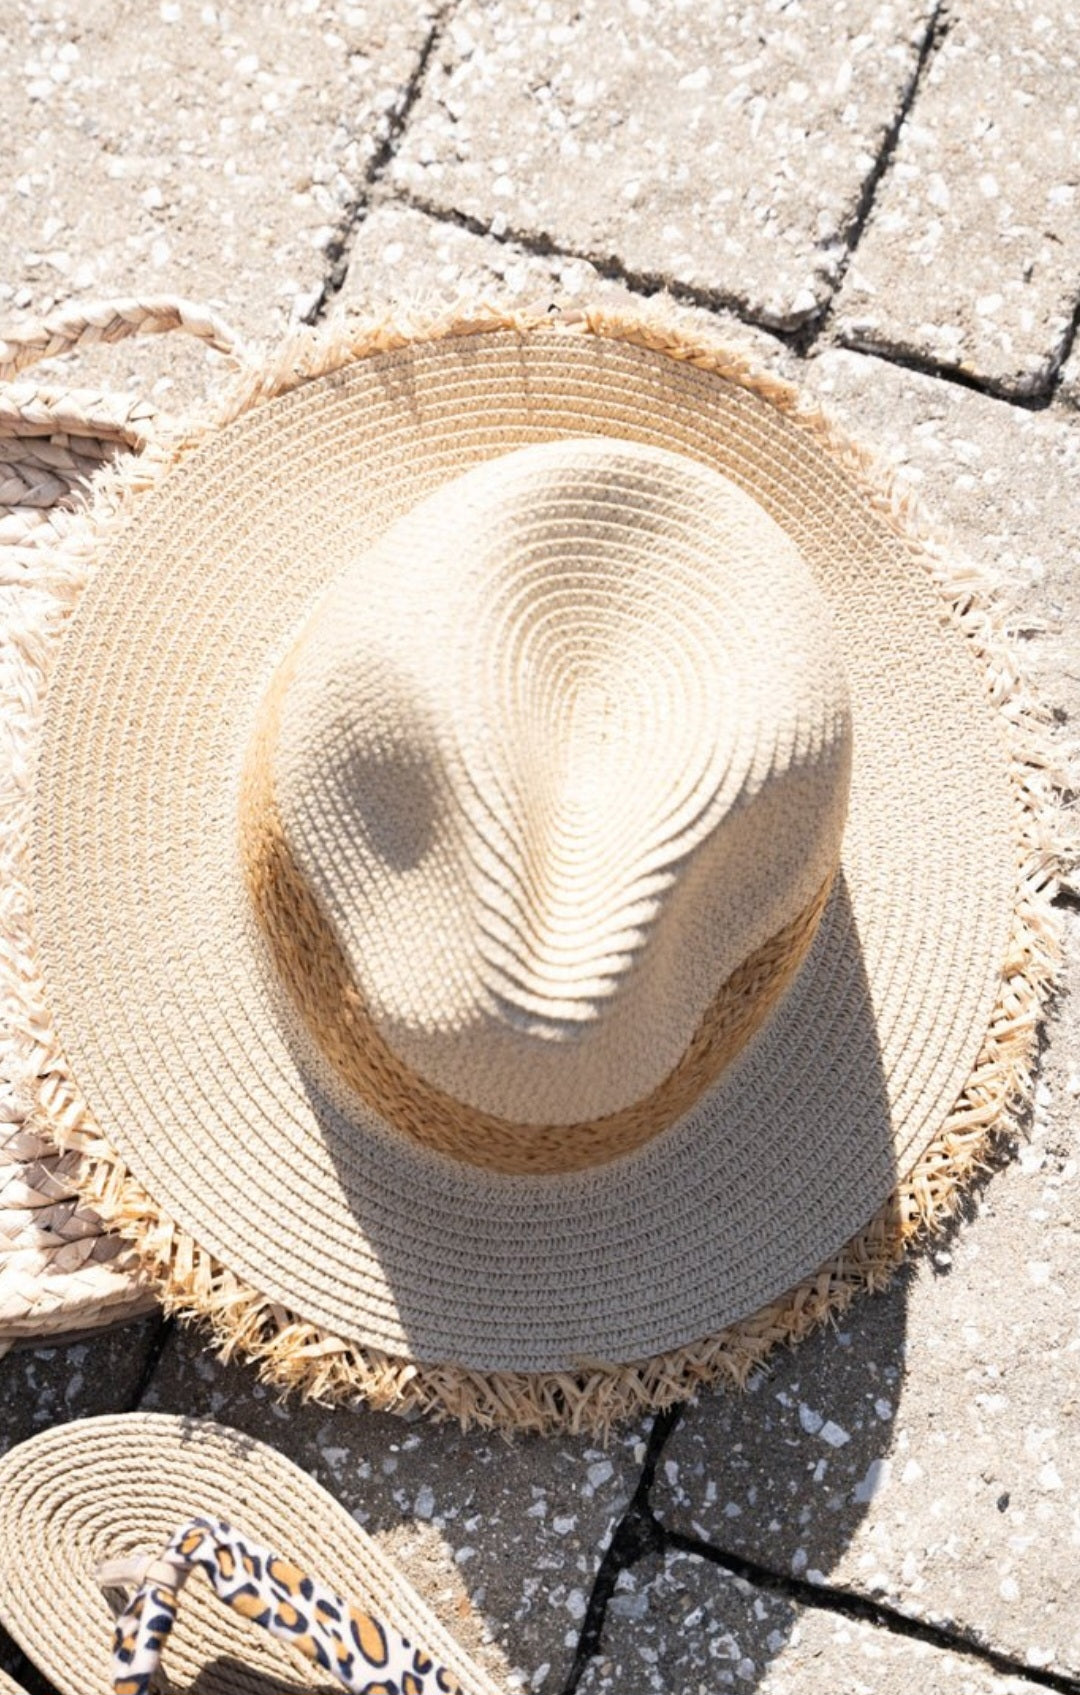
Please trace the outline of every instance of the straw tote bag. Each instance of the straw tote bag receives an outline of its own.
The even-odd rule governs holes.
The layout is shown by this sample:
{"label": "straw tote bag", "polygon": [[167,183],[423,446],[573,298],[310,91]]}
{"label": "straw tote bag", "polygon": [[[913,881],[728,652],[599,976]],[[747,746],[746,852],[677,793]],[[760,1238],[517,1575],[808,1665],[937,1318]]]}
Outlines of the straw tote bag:
{"label": "straw tote bag", "polygon": [[225,354],[235,354],[237,339],[210,311],[179,299],[150,298],[74,308],[0,339],[0,1355],[16,1343],[50,1342],[134,1317],[153,1306],[153,1293],[136,1277],[132,1251],[77,1199],[70,1180],[79,1151],[58,1152],[34,1084],[56,1063],[40,998],[28,892],[27,842],[32,804],[30,791],[41,702],[53,652],[82,582],[77,515],[92,476],[146,447],[165,426],[145,399],[35,378],[30,367],[46,359],[139,335],[186,332]]}

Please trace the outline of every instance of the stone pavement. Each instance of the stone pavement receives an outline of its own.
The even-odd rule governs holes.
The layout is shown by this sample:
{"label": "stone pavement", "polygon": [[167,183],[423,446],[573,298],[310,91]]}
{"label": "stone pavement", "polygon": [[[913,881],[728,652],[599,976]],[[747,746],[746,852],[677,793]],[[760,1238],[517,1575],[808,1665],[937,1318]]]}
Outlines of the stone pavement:
{"label": "stone pavement", "polygon": [[[915,484],[1002,585],[1032,674],[1053,707],[1062,765],[1072,760],[1079,689],[1080,350],[1072,350],[1080,303],[1080,25],[1072,0],[486,0],[422,4],[171,0],[121,9],[101,0],[8,0],[0,40],[0,326],[90,295],[172,291],[211,301],[248,336],[271,340],[292,320],[349,308],[495,292],[525,301],[670,294],[809,388]],[[212,1414],[277,1444],[314,1472],[401,1559],[417,1585],[510,1690],[698,1695],[724,1689],[826,1695],[1080,1690],[1080,1023],[1069,987],[1080,971],[1080,905],[1066,896],[1067,988],[1049,1031],[1033,1117],[1010,1162],[984,1176],[959,1227],[933,1244],[889,1290],[757,1377],[744,1397],[716,1390],[674,1416],[617,1433],[607,1448],[581,1438],[505,1441],[361,1412],[278,1405],[242,1368],[218,1364],[195,1335],[153,1318],[104,1338],[0,1361],[0,1446],[75,1415],[138,1406]],[[212,360],[155,343],[102,353],[90,379],[134,388],[177,410],[220,379]],[[11,1644],[0,1638],[0,1662],[42,1689]]]}

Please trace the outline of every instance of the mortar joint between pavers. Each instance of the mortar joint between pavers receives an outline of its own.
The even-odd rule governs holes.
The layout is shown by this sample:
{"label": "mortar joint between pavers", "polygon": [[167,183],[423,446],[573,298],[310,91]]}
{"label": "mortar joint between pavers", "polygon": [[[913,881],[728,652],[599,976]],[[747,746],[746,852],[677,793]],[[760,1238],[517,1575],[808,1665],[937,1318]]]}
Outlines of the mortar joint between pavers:
{"label": "mortar joint between pavers", "polygon": [[666,276],[661,272],[630,271],[616,255],[577,250],[557,243],[546,231],[525,231],[512,227],[495,231],[488,222],[468,213],[433,202],[413,193],[392,192],[371,197],[371,207],[397,207],[493,241],[499,245],[532,257],[560,259],[588,264],[603,280],[612,282],[646,299],[662,293],[678,304],[735,317],[747,327],[761,331],[797,353],[799,330],[779,325],[767,315],[752,313],[747,298],[705,288]]}
{"label": "mortar joint between pavers", "polygon": [[762,1590],[778,1595],[796,1606],[828,1612],[967,1659],[1000,1674],[1020,1679],[1035,1688],[1054,1690],[1060,1695],[1080,1695],[1080,1682],[1068,1676],[1022,1662],[995,1650],[968,1632],[950,1630],[912,1616],[846,1588],[836,1588],[799,1578],[683,1532],[669,1530],[656,1520],[665,1550],[699,1558]]}
{"label": "mortar joint between pavers", "polygon": [[437,9],[401,98],[388,112],[386,132],[367,163],[362,184],[346,203],[336,232],[326,247],[328,268],[321,287],[313,303],[301,318],[305,324],[313,325],[319,322],[343,287],[356,234],[371,204],[373,191],[395,156],[412,111],[423,91],[429,66],[459,0],[444,0]]}
{"label": "mortar joint between pavers", "polygon": [[574,1656],[562,1695],[574,1695],[591,1659],[602,1651],[602,1637],[607,1608],[620,1574],[650,1554],[665,1552],[666,1534],[653,1512],[649,1499],[660,1457],[681,1419],[684,1408],[679,1402],[654,1416],[637,1485],[622,1517],[615,1526],[595,1577]]}
{"label": "mortar joint between pavers", "polygon": [[803,325],[803,344],[795,350],[805,357],[825,333],[832,317],[833,308],[870,216],[879,188],[891,165],[904,123],[913,106],[927,70],[949,30],[951,23],[947,0],[936,0],[925,26],[911,74],[902,90],[896,111],[882,138],[881,147],[864,180],[857,202],[846,229],[842,232],[841,253],[830,293],[820,308]]}
{"label": "mortar joint between pavers", "polygon": [[[1077,344],[1078,333],[1080,333],[1080,291],[1078,291],[1071,317],[1057,347],[1051,357],[1050,364],[1050,386],[1048,399],[1054,399],[1058,394],[1067,364]],[[1076,408],[1070,404],[1069,411],[1073,412]]]}
{"label": "mortar joint between pavers", "polygon": [[126,1404],[116,1410],[133,1413],[140,1408],[154,1378],[160,1361],[177,1323],[175,1318],[160,1312],[157,1316],[157,1327],[150,1341],[139,1377],[134,1389]]}

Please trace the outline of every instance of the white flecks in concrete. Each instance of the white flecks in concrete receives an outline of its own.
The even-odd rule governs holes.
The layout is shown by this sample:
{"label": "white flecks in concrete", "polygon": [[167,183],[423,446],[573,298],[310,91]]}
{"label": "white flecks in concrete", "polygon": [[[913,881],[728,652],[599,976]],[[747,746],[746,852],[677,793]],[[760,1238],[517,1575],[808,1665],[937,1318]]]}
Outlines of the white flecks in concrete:
{"label": "white flecks in concrete", "polygon": [[[1077,1326],[1080,1171],[1070,1074],[1076,1070],[1076,1014],[1066,997],[1043,1060],[1043,1082],[1027,1134],[1043,1156],[1039,1171],[1026,1176],[1019,1160],[987,1179],[945,1252],[926,1255],[883,1296],[851,1308],[845,1348],[828,1332],[772,1365],[767,1399],[703,1394],[672,1435],[666,1455],[678,1464],[680,1499],[658,1477],[653,1503],[662,1523],[775,1569],[878,1598],[915,1618],[932,1620],[1023,1665],[1031,1649],[1061,1677],[1080,1677],[1080,1332]],[[926,496],[945,506],[957,537],[954,546],[989,558],[1011,599],[1031,620],[1024,658],[1043,695],[1080,714],[1080,690],[1068,630],[1080,628],[1080,544],[1072,516],[1080,503],[1080,439],[1068,415],[1035,414],[849,353],[832,352],[812,364],[809,382],[838,418],[922,474]],[[849,1434],[821,1477],[822,1430],[829,1419]],[[733,1519],[723,1514],[725,1500],[745,1500],[753,1487],[759,1496],[754,1513]],[[1080,922],[1066,924],[1068,970],[1080,967]]]}
{"label": "white flecks in concrete", "polygon": [[850,1433],[836,1422],[831,1419],[823,1424],[817,1433],[822,1441],[826,1442],[830,1447],[837,1448],[841,1447],[850,1441]]}
{"label": "white flecks in concrete", "polygon": [[869,1503],[888,1486],[891,1474],[891,1470],[888,1460],[879,1458],[872,1461],[863,1477],[852,1492],[852,1499],[857,1503]]}
{"label": "white flecks in concrete", "polygon": [[585,1617],[587,1606],[587,1599],[582,1589],[574,1588],[567,1595],[564,1603],[565,1609],[573,1619],[580,1621]]}
{"label": "white flecks in concrete", "polygon": [[[502,1688],[515,1668],[539,1689],[528,1668],[547,1665],[547,1690],[560,1689],[566,1679],[603,1551],[639,1477],[633,1453],[646,1434],[641,1424],[616,1433],[606,1449],[572,1436],[508,1444],[502,1437],[421,1421],[413,1424],[353,1407],[335,1411],[287,1403],[285,1423],[270,1422],[270,1403],[253,1399],[251,1373],[207,1355],[192,1332],[179,1332],[170,1341],[144,1406],[200,1414],[215,1390],[221,1420],[282,1446],[304,1467],[323,1476],[337,1498],[399,1562],[407,1577]],[[204,1362],[211,1369],[208,1383],[200,1372]]]}
{"label": "white flecks in concrete", "polygon": [[[404,10],[389,0],[372,0],[348,22],[326,27],[333,6],[288,0],[272,8],[247,0],[222,8],[172,7],[115,9],[102,0],[59,0],[47,8],[11,8],[0,41],[0,275],[20,278],[38,312],[77,295],[173,293],[209,300],[249,334],[270,337],[284,329],[295,294],[320,288],[327,269],[325,246],[334,239],[419,60],[432,14],[425,1]],[[158,372],[166,349],[157,337]]]}
{"label": "white flecks in concrete", "polygon": [[786,7],[766,28],[751,9],[733,10],[721,0],[659,8],[625,0],[555,0],[510,10],[470,5],[463,14],[466,35],[447,33],[391,169],[392,185],[428,205],[490,223],[500,209],[517,232],[546,236],[561,248],[619,262],[630,272],[653,275],[744,299],[759,321],[791,328],[822,309],[835,285],[863,187],[914,71],[930,10],[921,0],[852,0],[828,16],[809,6]]}
{"label": "white flecks in concrete", "polygon": [[[636,1594],[615,1593],[608,1607],[600,1653],[588,1665],[579,1688],[581,1695],[713,1695],[721,1691],[757,1691],[767,1695],[900,1695],[916,1686],[923,1695],[1025,1695],[1026,1681],[999,1673],[969,1656],[949,1652],[819,1608],[801,1606],[779,1592],[759,1590],[705,1560],[672,1553],[663,1560],[652,1556],[637,1567],[639,1588]],[[641,1599],[646,1607],[621,1604]]]}
{"label": "white flecks in concrete", "polygon": [[135,1393],[160,1323],[156,1315],[105,1336],[56,1348],[32,1348],[13,1350],[0,1357],[0,1454],[50,1425],[114,1410],[117,1402]]}
{"label": "white flecks in concrete", "polygon": [[993,383],[1009,394],[1024,395],[1046,390],[1065,349],[1074,310],[1080,269],[1080,230],[1073,212],[1080,153],[1077,140],[1080,21],[1071,0],[982,0],[950,9],[949,26],[927,67],[838,300],[837,325],[848,344],[914,354]]}

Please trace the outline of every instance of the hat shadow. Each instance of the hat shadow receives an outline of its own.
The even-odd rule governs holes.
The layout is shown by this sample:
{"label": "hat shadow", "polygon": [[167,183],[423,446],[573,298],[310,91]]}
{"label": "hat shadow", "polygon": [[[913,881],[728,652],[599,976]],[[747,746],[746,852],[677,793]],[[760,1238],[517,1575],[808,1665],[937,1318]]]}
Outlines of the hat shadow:
{"label": "hat shadow", "polygon": [[[779,1304],[807,1315],[810,1321],[791,1325],[787,1348],[774,1346],[742,1391],[724,1383],[702,1390],[685,1407],[659,1458],[644,1504],[645,1521],[652,1528],[652,1554],[665,1558],[657,1605],[689,1647],[695,1641],[737,1645],[738,1687],[751,1689],[764,1682],[816,1607],[829,1606],[829,1581],[890,1475],[903,1391],[911,1260],[894,1265],[901,1226],[891,1109],[873,1017],[871,996],[846,882],[841,871],[834,894],[855,943],[843,957],[859,1015],[834,1047],[838,1064],[846,1047],[874,1055],[875,1064],[865,1072],[860,1130],[877,1169],[889,1174],[888,1195],[873,1220],[854,1240],[874,1296],[829,1304],[827,1271],[811,1274]],[[594,1651],[603,1660],[633,1642],[638,1623],[621,1627],[618,1577]]]}
{"label": "hat shadow", "polygon": [[[872,1196],[866,1211],[871,1213],[894,1190],[896,1176],[890,1105],[873,1021],[873,1008],[846,881],[841,870],[830,895],[828,924],[824,921],[791,993],[808,971],[820,987],[822,970],[832,972],[829,982],[832,1004],[851,1009],[850,1019],[825,1023],[817,1034],[819,1053],[813,1068],[822,1097],[821,1108],[793,1093],[793,1102],[817,1113],[816,1121],[826,1123],[830,1082],[856,1054],[860,1097],[851,1121],[857,1124],[858,1180]],[[380,1265],[407,1339],[431,1329],[429,1293],[422,1291],[423,1308],[413,1312],[411,1291],[416,1289],[416,1244],[379,1205],[367,1178],[356,1132],[327,1100],[310,1074],[298,1042],[293,1053],[326,1149],[335,1167],[343,1196]],[[807,1329],[806,1310],[822,1306],[819,1253],[813,1262],[797,1268],[784,1284],[795,1285],[771,1328],[777,1338],[794,1340]],[[513,1265],[513,1243],[507,1244],[502,1217],[478,1204],[469,1224],[476,1265],[498,1266],[504,1288]],[[815,1206],[837,1176],[835,1165],[823,1172],[784,1174],[789,1192],[775,1196],[775,1205],[792,1211]],[[868,1264],[883,1253],[880,1224],[865,1257]],[[748,1043],[746,1053],[769,1035],[771,1017]],[[835,941],[825,944],[825,966],[817,956],[826,927]],[[485,1194],[500,1181],[484,1172]],[[533,1177],[541,1203],[546,1179]],[[747,1363],[761,1351],[748,1341]],[[444,1365],[451,1356],[429,1357],[430,1363]],[[424,1153],[426,1157],[454,1164],[447,1156]],[[800,1285],[799,1278],[814,1278],[814,1289]],[[807,1181],[818,1186],[816,1195],[805,1187]]]}

